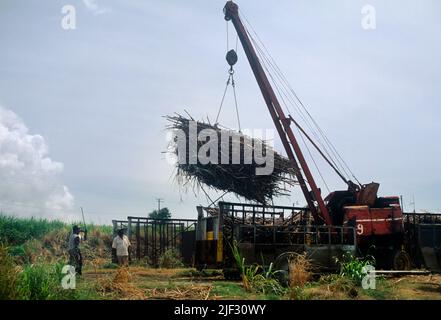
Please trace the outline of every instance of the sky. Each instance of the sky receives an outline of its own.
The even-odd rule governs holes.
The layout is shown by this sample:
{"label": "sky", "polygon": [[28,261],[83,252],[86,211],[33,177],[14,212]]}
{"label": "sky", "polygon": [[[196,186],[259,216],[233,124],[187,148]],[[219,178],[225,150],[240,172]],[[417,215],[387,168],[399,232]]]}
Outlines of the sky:
{"label": "sky", "polygon": [[[164,152],[167,148],[165,115],[187,111],[196,119],[215,118],[226,82],[228,67],[225,60],[227,27],[222,12],[224,1],[192,0],[188,1],[80,0],[0,0],[0,210],[8,214],[66,219],[81,219],[80,207],[84,208],[88,220],[98,223],[106,223],[132,215],[144,215],[157,208],[157,198],[163,199],[161,205],[169,208],[175,218],[196,218],[196,206],[210,203],[201,191],[181,189],[173,179],[174,169],[165,159]],[[251,24],[294,89],[359,180],[364,183],[380,182],[380,195],[403,195],[405,210],[418,210],[441,211],[441,127],[438,122],[441,117],[441,3],[437,0],[333,0],[281,0],[274,4],[259,0],[237,0],[243,14]],[[273,124],[240,44],[235,74],[241,124],[245,128],[274,129]],[[228,94],[219,122],[230,128],[236,128],[236,117],[232,97]],[[330,190],[345,189],[344,185],[322,160],[318,165]],[[362,8],[367,5],[375,7],[376,28],[367,30],[362,27]],[[62,29],[64,5],[74,6],[76,15],[76,29]],[[292,188],[290,196],[276,199],[274,203],[303,205],[305,201],[297,188]],[[321,192],[327,191],[308,157]],[[235,34],[231,24],[228,29],[230,47],[234,46]],[[274,148],[283,153],[277,136]],[[242,201],[231,194],[225,200]]]}

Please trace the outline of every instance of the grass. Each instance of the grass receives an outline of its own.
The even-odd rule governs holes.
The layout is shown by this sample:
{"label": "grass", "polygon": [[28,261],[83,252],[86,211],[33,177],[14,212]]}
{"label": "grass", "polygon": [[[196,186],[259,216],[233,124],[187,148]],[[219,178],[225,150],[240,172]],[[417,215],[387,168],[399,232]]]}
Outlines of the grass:
{"label": "grass", "polygon": [[281,285],[276,276],[276,272],[272,270],[273,265],[272,262],[267,270],[263,265],[256,264],[250,265],[246,265],[245,260],[242,256],[240,252],[236,241],[233,241],[231,248],[235,261],[241,275],[242,283],[246,291],[251,292],[260,293],[266,295],[284,295],[286,292],[285,288]]}
{"label": "grass", "polygon": [[41,238],[50,231],[62,229],[66,227],[65,223],[57,220],[52,220],[29,218],[18,218],[10,216],[0,215],[0,242],[6,243],[12,245],[23,245],[27,240]]}
{"label": "grass", "polygon": [[[58,220],[52,220],[29,218],[18,218],[4,215],[0,215],[0,242],[8,246],[10,254],[18,264],[31,264],[40,259],[44,259],[50,261],[67,260],[67,240],[72,228],[73,224],[68,224]],[[86,227],[88,231],[87,241],[83,243],[82,247],[83,255],[86,261],[90,261],[98,257],[106,257],[109,255],[112,238],[112,227],[89,224]]]}
{"label": "grass", "polygon": [[307,258],[306,253],[302,254],[296,254],[290,257],[288,262],[289,272],[289,278],[290,298],[296,300],[303,300],[307,299],[304,290],[305,285],[307,284],[311,277],[311,263]]}
{"label": "grass", "polygon": [[215,284],[212,293],[215,295],[223,296],[227,296],[233,298],[242,298],[248,294],[240,284],[236,282],[220,282]]}
{"label": "grass", "polygon": [[192,269],[186,269],[177,273],[176,277],[180,277],[201,278],[206,278],[219,277],[223,276],[223,274],[221,270],[211,269],[203,269],[199,271],[200,270]]}
{"label": "grass", "polygon": [[174,249],[169,249],[164,252],[160,257],[159,262],[159,267],[162,268],[174,269],[175,268],[182,268],[183,266],[182,260],[178,250]]}
{"label": "grass", "polygon": [[[75,290],[64,290],[61,286],[61,280],[63,276],[60,269],[67,263],[67,241],[72,225],[58,220],[52,220],[29,218],[18,218],[4,215],[0,215],[0,299],[38,300],[77,299],[87,299],[96,296],[93,289],[86,286],[79,281],[80,286]],[[107,256],[112,234],[112,226],[98,226],[90,224],[86,226],[88,231],[88,240],[82,245],[83,255],[90,261],[100,255]]]}
{"label": "grass", "polygon": [[[23,244],[32,239],[38,239],[42,240],[44,237],[54,231],[65,231],[66,233],[70,232],[73,225],[76,224],[83,227],[83,224],[79,222],[68,223],[58,220],[52,220],[32,218],[19,218],[2,214],[0,214],[0,242],[5,243],[11,246],[23,245]],[[104,225],[87,224],[86,227],[89,232],[97,232],[110,235],[114,232],[112,226]]]}
{"label": "grass", "polygon": [[64,290],[61,285],[61,280],[64,275],[61,273],[62,263],[49,264],[45,262],[39,262],[35,264],[29,264],[22,267],[16,265],[14,261],[10,256],[6,247],[3,245],[0,249],[0,300],[67,300],[90,299],[99,298],[94,290],[83,285],[74,290]]}
{"label": "grass", "polygon": [[291,288],[296,287],[304,287],[306,283],[310,280],[311,276],[311,262],[307,259],[306,254],[299,254],[294,256],[289,259],[289,284]]}
{"label": "grass", "polygon": [[20,298],[24,300],[48,300],[62,298],[63,294],[61,286],[61,264],[50,265],[45,263],[40,263],[36,264],[25,266],[19,276],[18,286],[18,290],[20,294]]}
{"label": "grass", "polygon": [[2,245],[0,248],[0,300],[12,300],[17,299],[19,295],[17,290],[18,276],[18,271],[12,257],[8,253],[8,248]]}

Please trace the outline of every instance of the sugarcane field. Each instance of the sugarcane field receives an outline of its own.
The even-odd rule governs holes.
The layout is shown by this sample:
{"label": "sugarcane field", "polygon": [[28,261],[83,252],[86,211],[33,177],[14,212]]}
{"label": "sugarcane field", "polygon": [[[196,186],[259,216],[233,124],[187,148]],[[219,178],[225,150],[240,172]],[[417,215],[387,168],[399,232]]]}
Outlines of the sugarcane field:
{"label": "sugarcane field", "polygon": [[432,301],[436,309],[441,298],[441,147],[438,141],[441,136],[441,47],[437,37],[441,32],[441,1],[358,1],[336,0],[263,2],[246,0],[136,1],[104,0],[47,1],[3,0],[0,5],[0,237],[0,303],[16,308],[31,301],[107,301],[126,316],[137,306],[171,319],[245,317],[249,319],[282,317],[295,308],[315,308],[317,317],[339,303],[356,308],[386,300],[383,307],[404,312],[412,305],[393,305],[394,301]]}

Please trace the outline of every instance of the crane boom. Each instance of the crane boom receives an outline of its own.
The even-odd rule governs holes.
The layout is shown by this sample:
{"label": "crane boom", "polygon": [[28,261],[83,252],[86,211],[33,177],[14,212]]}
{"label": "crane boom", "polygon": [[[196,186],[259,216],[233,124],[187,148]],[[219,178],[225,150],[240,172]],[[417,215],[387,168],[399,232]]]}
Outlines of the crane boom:
{"label": "crane boom", "polygon": [[[290,126],[291,122],[290,118],[286,117],[274,91],[262,66],[246,30],[239,16],[238,5],[232,1],[228,1],[224,8],[225,19],[232,22],[235,28],[251,67],[264,99],[272,118],[288,157],[292,164],[298,181],[307,203],[316,222],[320,223],[322,219],[328,226],[333,224],[330,215],[305,159],[295,136]],[[318,202],[318,210],[315,205],[314,201]],[[311,189],[311,193],[308,188],[307,182]],[[305,176],[304,178],[302,172]]]}

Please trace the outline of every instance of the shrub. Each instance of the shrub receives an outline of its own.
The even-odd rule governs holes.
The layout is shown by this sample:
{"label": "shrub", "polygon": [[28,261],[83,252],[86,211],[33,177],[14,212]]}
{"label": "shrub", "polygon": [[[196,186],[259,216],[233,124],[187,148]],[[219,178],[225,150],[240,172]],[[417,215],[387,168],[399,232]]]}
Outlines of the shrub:
{"label": "shrub", "polygon": [[183,267],[183,265],[180,254],[179,253],[176,249],[170,249],[165,251],[162,255],[159,260],[159,267],[162,268],[179,268]]}
{"label": "shrub", "polygon": [[366,274],[363,270],[363,268],[369,265],[375,266],[375,260],[373,257],[369,256],[362,258],[358,257],[354,257],[351,253],[345,253],[341,260],[335,259],[340,266],[340,275],[348,278],[358,285],[361,285],[362,281]]}

